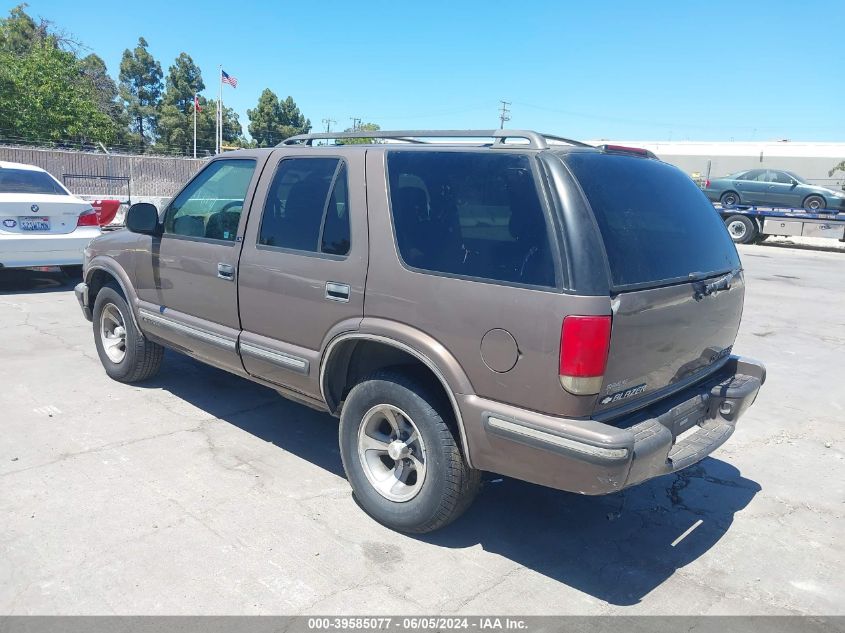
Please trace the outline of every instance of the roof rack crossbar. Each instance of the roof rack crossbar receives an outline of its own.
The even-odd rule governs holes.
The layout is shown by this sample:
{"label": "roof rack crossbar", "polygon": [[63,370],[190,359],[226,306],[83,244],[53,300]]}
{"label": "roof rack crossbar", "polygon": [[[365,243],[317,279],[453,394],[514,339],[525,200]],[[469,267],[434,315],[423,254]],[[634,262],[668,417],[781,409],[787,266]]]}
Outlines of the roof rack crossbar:
{"label": "roof rack crossbar", "polygon": [[[548,149],[549,145],[546,139],[563,142],[578,146],[587,146],[581,142],[526,130],[509,130],[495,129],[493,130],[426,130],[374,131],[362,130],[354,132],[322,133],[313,133],[297,135],[284,140],[277,146],[297,145],[301,144],[311,146],[315,140],[337,140],[357,138],[389,139],[413,143],[425,143],[422,139],[445,138],[486,138],[493,139],[491,144],[492,148],[507,147],[526,147],[532,149]],[[507,139],[523,139],[529,143],[506,144]]]}

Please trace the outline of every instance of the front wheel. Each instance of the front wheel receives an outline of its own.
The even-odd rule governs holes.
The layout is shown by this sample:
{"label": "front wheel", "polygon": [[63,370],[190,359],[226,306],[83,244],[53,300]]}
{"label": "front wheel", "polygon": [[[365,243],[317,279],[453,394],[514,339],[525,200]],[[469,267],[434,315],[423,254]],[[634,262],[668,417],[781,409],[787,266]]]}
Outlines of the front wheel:
{"label": "front wheel", "polygon": [[340,421],[339,440],[343,465],[355,497],[362,509],[379,522],[395,530],[414,533],[431,532],[452,522],[469,507],[479,488],[480,472],[469,467],[461,454],[454,434],[448,423],[452,416],[448,406],[425,383],[400,372],[384,370],[372,375],[352,389],[345,401]]}
{"label": "front wheel", "polygon": [[803,206],[805,210],[812,212],[817,212],[825,209],[826,205],[825,200],[821,196],[815,195],[811,195],[805,199]]}
{"label": "front wheel", "polygon": [[114,286],[106,285],[98,292],[95,300],[92,318],[95,342],[98,354],[106,372],[112,379],[127,383],[137,382],[151,378],[159,371],[164,351],[162,346],[148,340],[135,327],[128,304],[120,292]]}
{"label": "front wheel", "polygon": [[755,222],[746,216],[740,215],[733,215],[724,220],[731,239],[736,243],[745,244],[753,242],[757,236],[758,230]]}

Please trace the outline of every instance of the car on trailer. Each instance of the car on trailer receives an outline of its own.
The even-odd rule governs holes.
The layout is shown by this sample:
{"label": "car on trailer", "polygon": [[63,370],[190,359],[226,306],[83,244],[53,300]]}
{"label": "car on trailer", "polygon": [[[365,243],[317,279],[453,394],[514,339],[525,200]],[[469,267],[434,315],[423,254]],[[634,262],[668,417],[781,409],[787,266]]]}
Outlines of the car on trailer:
{"label": "car on trailer", "polygon": [[794,172],[774,169],[752,169],[738,172],[727,176],[705,181],[703,191],[711,201],[720,203],[724,208],[735,208],[745,206],[763,206],[785,208],[801,208],[810,212],[820,212],[827,209],[845,211],[845,191],[832,189],[812,184]]}

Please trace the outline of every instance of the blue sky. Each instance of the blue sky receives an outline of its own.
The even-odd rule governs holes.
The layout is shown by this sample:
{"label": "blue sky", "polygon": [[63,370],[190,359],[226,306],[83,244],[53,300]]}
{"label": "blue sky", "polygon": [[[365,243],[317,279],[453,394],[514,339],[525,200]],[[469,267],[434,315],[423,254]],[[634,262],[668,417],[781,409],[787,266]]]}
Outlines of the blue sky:
{"label": "blue sky", "polygon": [[217,64],[239,79],[238,89],[224,87],[224,100],[239,113],[246,132],[247,113],[266,86],[282,97],[291,95],[317,130],[325,117],[335,119],[333,130],[351,126],[350,116],[380,124],[384,128],[497,128],[499,99],[512,101],[510,127],[535,129],[581,139],[694,140],[845,140],[845,87],[841,51],[845,1],[687,2],[683,0],[611,2],[441,0],[377,2],[276,1],[272,2],[161,1],[30,0],[29,13],[52,20],[104,58],[113,77],[117,75],[121,53],[143,35],[165,71],[182,50],[190,54],[203,71],[207,97],[215,96]]}

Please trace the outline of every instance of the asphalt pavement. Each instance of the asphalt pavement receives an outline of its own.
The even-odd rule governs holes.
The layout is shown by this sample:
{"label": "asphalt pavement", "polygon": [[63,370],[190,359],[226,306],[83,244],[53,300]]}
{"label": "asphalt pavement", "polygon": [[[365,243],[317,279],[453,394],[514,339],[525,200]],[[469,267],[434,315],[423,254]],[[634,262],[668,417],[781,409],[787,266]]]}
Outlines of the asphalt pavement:
{"label": "asphalt pavement", "polygon": [[333,418],[282,399],[275,392],[168,351],[160,375],[144,385],[127,386],[108,379],[94,349],[91,325],[82,318],[68,279],[54,273],[0,270],[0,614],[771,614],[845,614],[845,359],[845,253],[785,248],[777,243],[740,248],[747,275],[746,307],[735,351],[765,361],[769,380],[727,444],[695,467],[607,497],[582,497],[491,475],[474,506],[453,526],[424,537],[395,534],[371,520],[356,506],[342,471]]}

